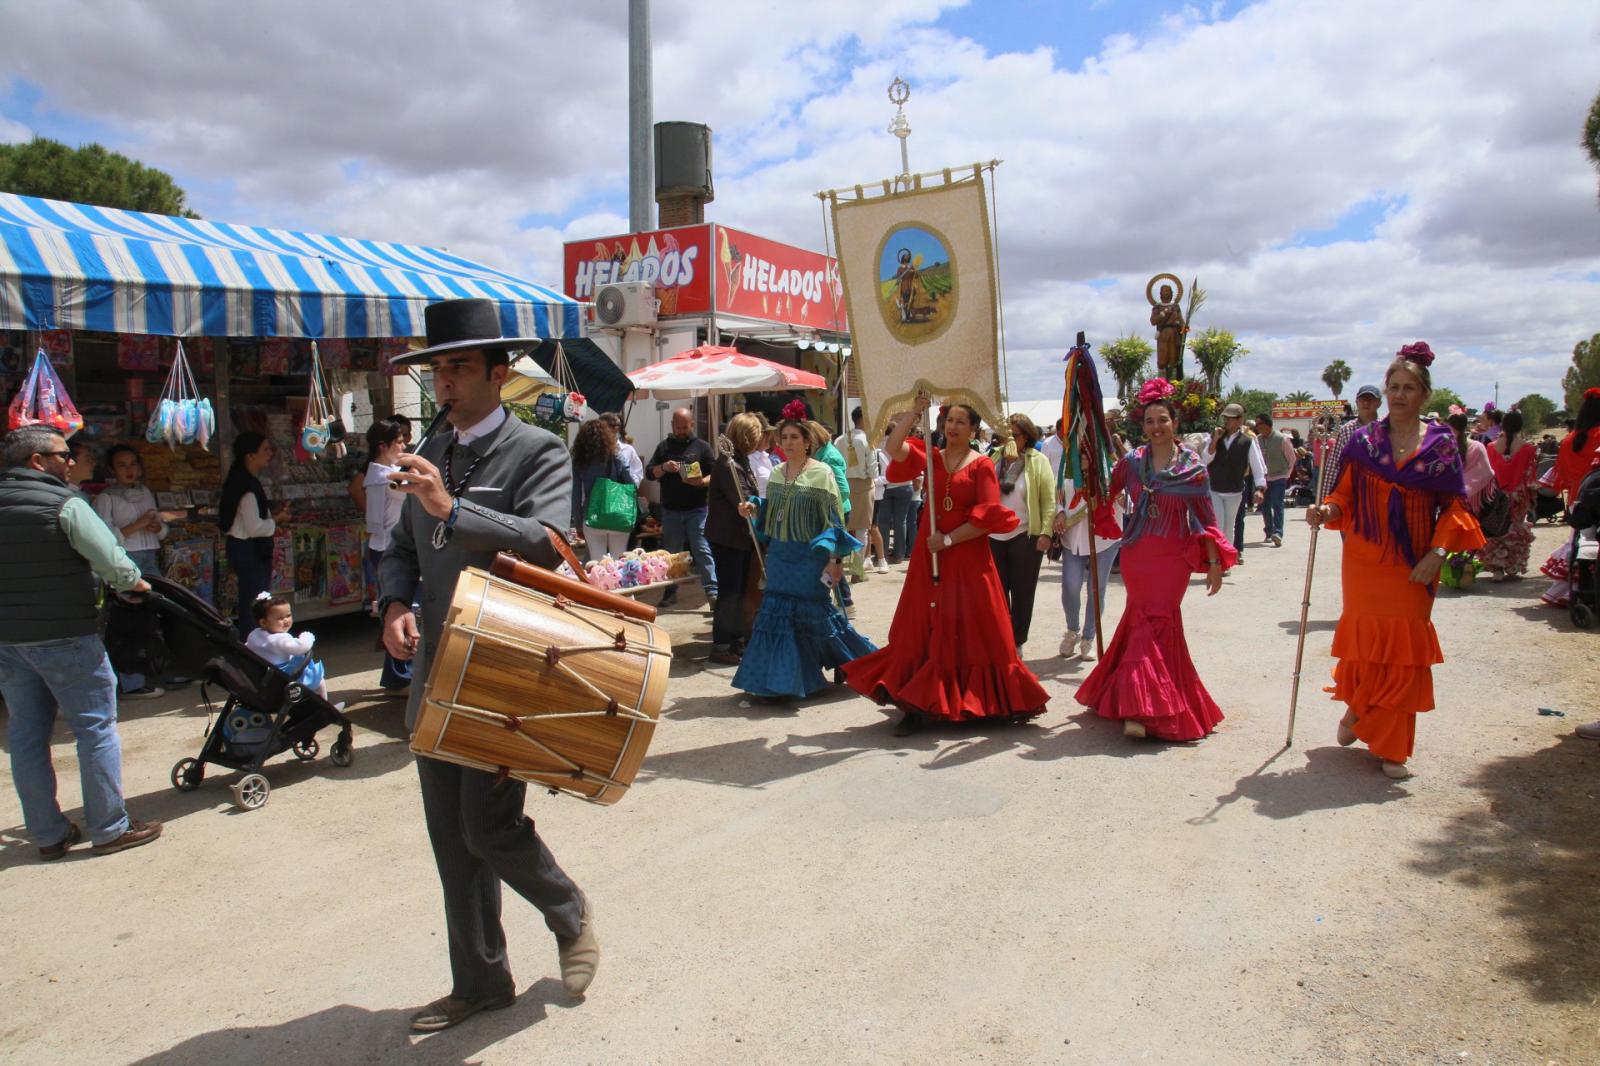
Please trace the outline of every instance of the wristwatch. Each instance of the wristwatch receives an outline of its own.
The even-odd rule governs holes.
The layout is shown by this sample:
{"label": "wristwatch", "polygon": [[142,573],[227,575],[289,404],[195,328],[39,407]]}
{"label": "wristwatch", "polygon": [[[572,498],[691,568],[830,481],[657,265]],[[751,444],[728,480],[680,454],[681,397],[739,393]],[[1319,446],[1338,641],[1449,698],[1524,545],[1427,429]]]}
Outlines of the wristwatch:
{"label": "wristwatch", "polygon": [[1448,553],[1443,547],[1435,547],[1431,549],[1432,554],[1437,555],[1440,559],[1447,557]]}
{"label": "wristwatch", "polygon": [[942,537],[942,545],[944,548],[948,548],[952,546],[953,542],[950,534],[946,533],[941,535]]}

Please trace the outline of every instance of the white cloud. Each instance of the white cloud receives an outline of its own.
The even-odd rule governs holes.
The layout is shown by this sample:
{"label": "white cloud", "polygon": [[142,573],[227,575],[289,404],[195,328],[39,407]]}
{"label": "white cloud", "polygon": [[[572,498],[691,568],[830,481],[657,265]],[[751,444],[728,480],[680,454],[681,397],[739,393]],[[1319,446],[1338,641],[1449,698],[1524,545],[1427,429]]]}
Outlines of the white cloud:
{"label": "white cloud", "polygon": [[30,140],[34,133],[25,125],[0,115],[0,143],[16,143]]}
{"label": "white cloud", "polygon": [[[1118,34],[1078,68],[1063,68],[1049,47],[996,56],[931,24],[948,2],[820,0],[803,5],[751,5],[738,0],[672,0],[654,5],[655,116],[708,122],[716,132],[716,219],[815,248],[824,237],[815,190],[883,177],[899,168],[884,88],[897,72],[911,81],[914,169],[1003,157],[996,189],[1013,392],[1039,394],[1057,388],[1060,354],[1078,328],[1101,341],[1128,330],[1149,333],[1143,279],[1164,269],[1199,279],[1212,295],[1196,325],[1233,328],[1251,350],[1238,375],[1250,386],[1317,389],[1321,366],[1338,356],[1372,379],[1398,343],[1426,337],[1441,354],[1437,378],[1480,403],[1499,380],[1502,398],[1537,389],[1553,396],[1572,343],[1600,328],[1595,177],[1576,146],[1583,115],[1600,81],[1593,7],[1575,0],[1475,8],[1468,19],[1453,2],[1257,3],[1226,18],[1220,6],[1181,7],[1148,35]],[[64,0],[14,11],[0,64],[42,90],[47,105],[122,131],[114,146],[180,176],[203,215],[225,210],[242,220],[436,244],[550,281],[558,278],[561,241],[619,231],[626,176],[626,21],[622,4],[529,5],[493,0],[454,21],[417,0],[367,8],[293,1],[233,6],[225,22],[200,0],[106,4]],[[1298,241],[1378,197],[1392,208],[1373,234],[1312,248]]]}

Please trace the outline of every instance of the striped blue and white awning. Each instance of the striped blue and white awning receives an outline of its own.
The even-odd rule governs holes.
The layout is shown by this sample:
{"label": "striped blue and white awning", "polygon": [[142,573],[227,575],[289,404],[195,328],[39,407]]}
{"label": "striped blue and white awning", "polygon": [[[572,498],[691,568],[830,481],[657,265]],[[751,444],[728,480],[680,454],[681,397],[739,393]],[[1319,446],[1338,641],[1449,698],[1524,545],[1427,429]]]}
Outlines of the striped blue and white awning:
{"label": "striped blue and white awning", "polygon": [[403,337],[423,336],[423,308],[431,302],[458,297],[484,297],[498,301],[504,335],[552,338],[581,336],[580,305],[561,293],[435,248],[312,234],[134,212],[0,193],[0,329],[69,329],[184,336]]}

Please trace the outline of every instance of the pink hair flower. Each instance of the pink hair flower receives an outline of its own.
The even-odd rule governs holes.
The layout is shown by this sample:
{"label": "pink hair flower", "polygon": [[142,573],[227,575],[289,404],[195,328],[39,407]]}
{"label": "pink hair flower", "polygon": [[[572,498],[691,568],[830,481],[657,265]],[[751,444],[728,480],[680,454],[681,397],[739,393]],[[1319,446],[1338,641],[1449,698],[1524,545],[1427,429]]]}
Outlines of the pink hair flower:
{"label": "pink hair flower", "polygon": [[1164,400],[1169,398],[1175,393],[1172,383],[1163,378],[1157,377],[1145,381],[1141,387],[1137,396],[1136,402],[1141,407],[1157,400]]}
{"label": "pink hair flower", "polygon": [[1401,357],[1409,360],[1425,368],[1430,367],[1436,357],[1430,347],[1425,341],[1419,341],[1401,347],[1397,354]]}

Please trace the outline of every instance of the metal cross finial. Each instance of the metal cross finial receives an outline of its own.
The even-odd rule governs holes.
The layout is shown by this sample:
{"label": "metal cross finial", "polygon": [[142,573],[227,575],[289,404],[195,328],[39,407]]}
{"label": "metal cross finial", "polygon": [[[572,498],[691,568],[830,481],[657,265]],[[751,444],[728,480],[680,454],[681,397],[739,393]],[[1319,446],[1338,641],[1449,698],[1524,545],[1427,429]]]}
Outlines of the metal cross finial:
{"label": "metal cross finial", "polygon": [[897,76],[888,88],[888,97],[897,109],[888,131],[899,139],[902,162],[902,172],[896,180],[896,187],[909,189],[911,185],[908,156],[907,139],[912,131],[904,112],[904,104],[909,99],[910,91],[909,84]]}

